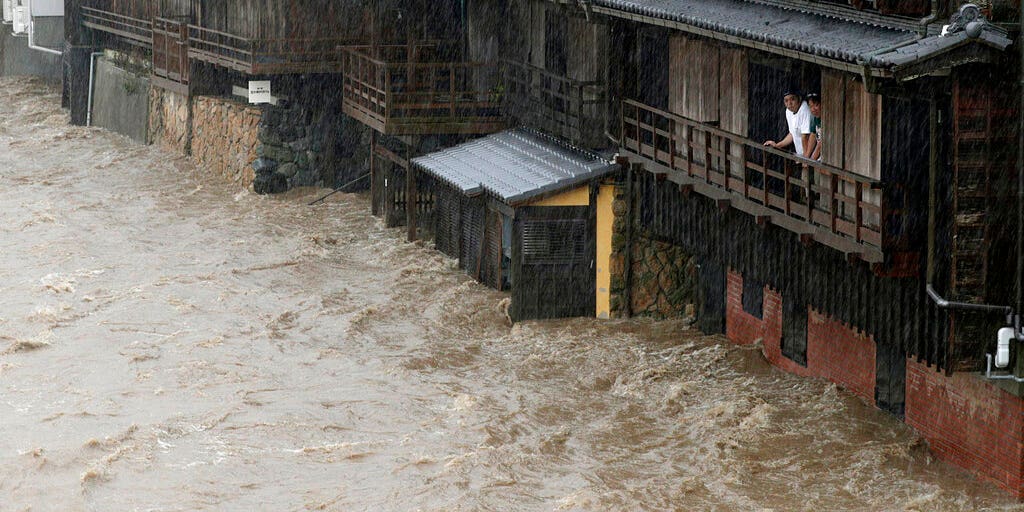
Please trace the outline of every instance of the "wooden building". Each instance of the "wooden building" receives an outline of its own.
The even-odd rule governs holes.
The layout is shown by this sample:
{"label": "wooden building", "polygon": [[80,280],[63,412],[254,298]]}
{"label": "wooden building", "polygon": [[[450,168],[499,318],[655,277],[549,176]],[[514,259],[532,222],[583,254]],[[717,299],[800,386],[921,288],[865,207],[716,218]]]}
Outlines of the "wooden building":
{"label": "wooden building", "polygon": [[424,208],[420,208],[421,222],[433,236],[437,249],[457,259],[467,273],[495,289],[511,291],[510,316],[515,320],[598,315],[601,309],[607,311],[608,294],[597,289],[595,268],[608,268],[608,251],[598,254],[598,246],[609,247],[611,234],[611,190],[600,185],[602,179],[619,171],[619,166],[596,155],[530,129],[508,130],[413,159],[411,171],[419,175],[419,198],[428,194],[433,200]]}
{"label": "wooden building", "polygon": [[[619,152],[631,162],[629,181],[634,236],[658,239],[682,247],[698,260],[699,323],[706,332],[722,332],[738,344],[762,340],[766,356],[776,365],[796,373],[831,379],[917,427],[941,454],[986,476],[1018,494],[1024,494],[1024,473],[992,471],[987,462],[956,460],[961,450],[981,449],[968,418],[954,421],[933,411],[948,393],[958,393],[954,373],[981,371],[1015,295],[1005,276],[1013,274],[1014,221],[1007,206],[1015,193],[1016,127],[1020,114],[1015,62],[1007,29],[985,17],[993,12],[973,6],[921,5],[857,2],[862,11],[837,3],[799,2],[593,0],[580,7],[589,18],[611,25],[609,74]],[[822,157],[818,162],[763,144],[787,135],[782,92],[795,91],[821,93]],[[1020,389],[987,380],[983,399],[998,403],[1007,392],[1020,404]],[[1002,306],[970,311],[948,301]]]}

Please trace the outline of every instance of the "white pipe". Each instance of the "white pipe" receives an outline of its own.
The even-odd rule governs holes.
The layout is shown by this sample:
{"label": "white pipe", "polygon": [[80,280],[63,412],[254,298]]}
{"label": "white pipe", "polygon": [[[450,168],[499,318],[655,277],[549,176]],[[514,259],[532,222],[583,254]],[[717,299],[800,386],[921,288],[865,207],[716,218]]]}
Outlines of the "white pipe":
{"label": "white pipe", "polygon": [[95,58],[100,55],[104,55],[104,52],[92,52],[90,55],[90,64],[88,88],[87,111],[87,115],[86,126],[91,126],[91,115],[93,100],[93,95],[95,71]]}
{"label": "white pipe", "polygon": [[28,35],[28,48],[56,55],[62,55],[62,51],[36,45],[34,38],[34,17],[31,16],[31,11],[29,12]]}

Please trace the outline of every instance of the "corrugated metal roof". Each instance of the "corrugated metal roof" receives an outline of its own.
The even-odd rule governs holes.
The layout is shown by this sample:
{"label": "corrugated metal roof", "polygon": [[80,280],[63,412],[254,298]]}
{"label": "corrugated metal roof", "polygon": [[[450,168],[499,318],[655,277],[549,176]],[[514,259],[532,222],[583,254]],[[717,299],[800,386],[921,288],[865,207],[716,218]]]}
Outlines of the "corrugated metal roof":
{"label": "corrugated metal roof", "polygon": [[917,33],[899,27],[865,23],[850,19],[808,12],[746,0],[593,0],[593,5],[648,17],[673,21],[700,29],[835,60],[856,64],[862,63],[866,56],[897,45],[911,42],[918,38]]}
{"label": "corrugated metal roof", "polygon": [[413,159],[413,165],[469,195],[487,192],[509,204],[516,204],[543,194],[557,192],[617,170],[619,166],[604,160],[594,154],[568,146],[550,137],[522,128],[508,130]]}

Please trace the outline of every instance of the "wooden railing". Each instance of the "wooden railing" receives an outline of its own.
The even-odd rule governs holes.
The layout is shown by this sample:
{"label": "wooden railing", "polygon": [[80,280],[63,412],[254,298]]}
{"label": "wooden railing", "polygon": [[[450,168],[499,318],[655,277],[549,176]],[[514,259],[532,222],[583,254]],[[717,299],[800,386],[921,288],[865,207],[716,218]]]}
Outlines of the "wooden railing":
{"label": "wooden railing", "polygon": [[604,120],[605,83],[599,81],[585,81],[573,80],[532,65],[520,62],[504,61],[503,66],[503,109],[506,116],[526,125],[567,140],[572,143],[587,146],[598,146],[603,138]]}
{"label": "wooden railing", "polygon": [[878,180],[818,162],[811,161],[710,126],[630,100],[624,100],[622,104],[621,143],[626,150],[655,162],[670,172],[678,172],[693,182],[705,185],[763,207],[772,213],[872,248],[871,253],[879,254],[882,247],[882,183]]}
{"label": "wooden railing", "polygon": [[153,73],[157,76],[180,83],[187,84],[189,79],[188,40],[188,20],[181,19],[157,18],[153,20]]}
{"label": "wooden railing", "polygon": [[188,31],[190,57],[213,64],[249,74],[328,73],[341,71],[343,52],[346,47],[357,44],[358,40],[339,38],[307,38],[253,39],[190,24]]}
{"label": "wooden railing", "polygon": [[138,18],[103,9],[81,6],[82,23],[86,27],[116,35],[133,44],[149,47],[152,43],[152,23],[148,18]]}
{"label": "wooden railing", "polygon": [[344,50],[343,107],[346,113],[382,133],[394,134],[457,133],[486,133],[498,130],[504,126],[500,112],[499,67],[493,64],[461,62],[390,62],[372,57],[365,47],[352,47]]}

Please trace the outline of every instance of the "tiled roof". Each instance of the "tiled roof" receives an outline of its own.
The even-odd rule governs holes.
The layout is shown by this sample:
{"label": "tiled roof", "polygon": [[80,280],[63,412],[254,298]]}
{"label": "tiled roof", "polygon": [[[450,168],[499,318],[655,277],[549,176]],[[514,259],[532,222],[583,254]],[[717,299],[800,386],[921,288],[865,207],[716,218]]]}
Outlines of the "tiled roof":
{"label": "tiled roof", "polygon": [[808,12],[745,0],[593,0],[593,5],[648,17],[677,22],[708,31],[849,63],[861,63],[864,56],[901,44],[912,42],[918,37],[917,33],[901,28]]}
{"label": "tiled roof", "polygon": [[469,195],[487,192],[510,204],[516,204],[543,194],[564,190],[586,181],[603,176],[618,169],[618,165],[610,163],[593,154],[567,146],[551,138],[523,128],[518,128],[498,133],[413,159],[413,165]]}

